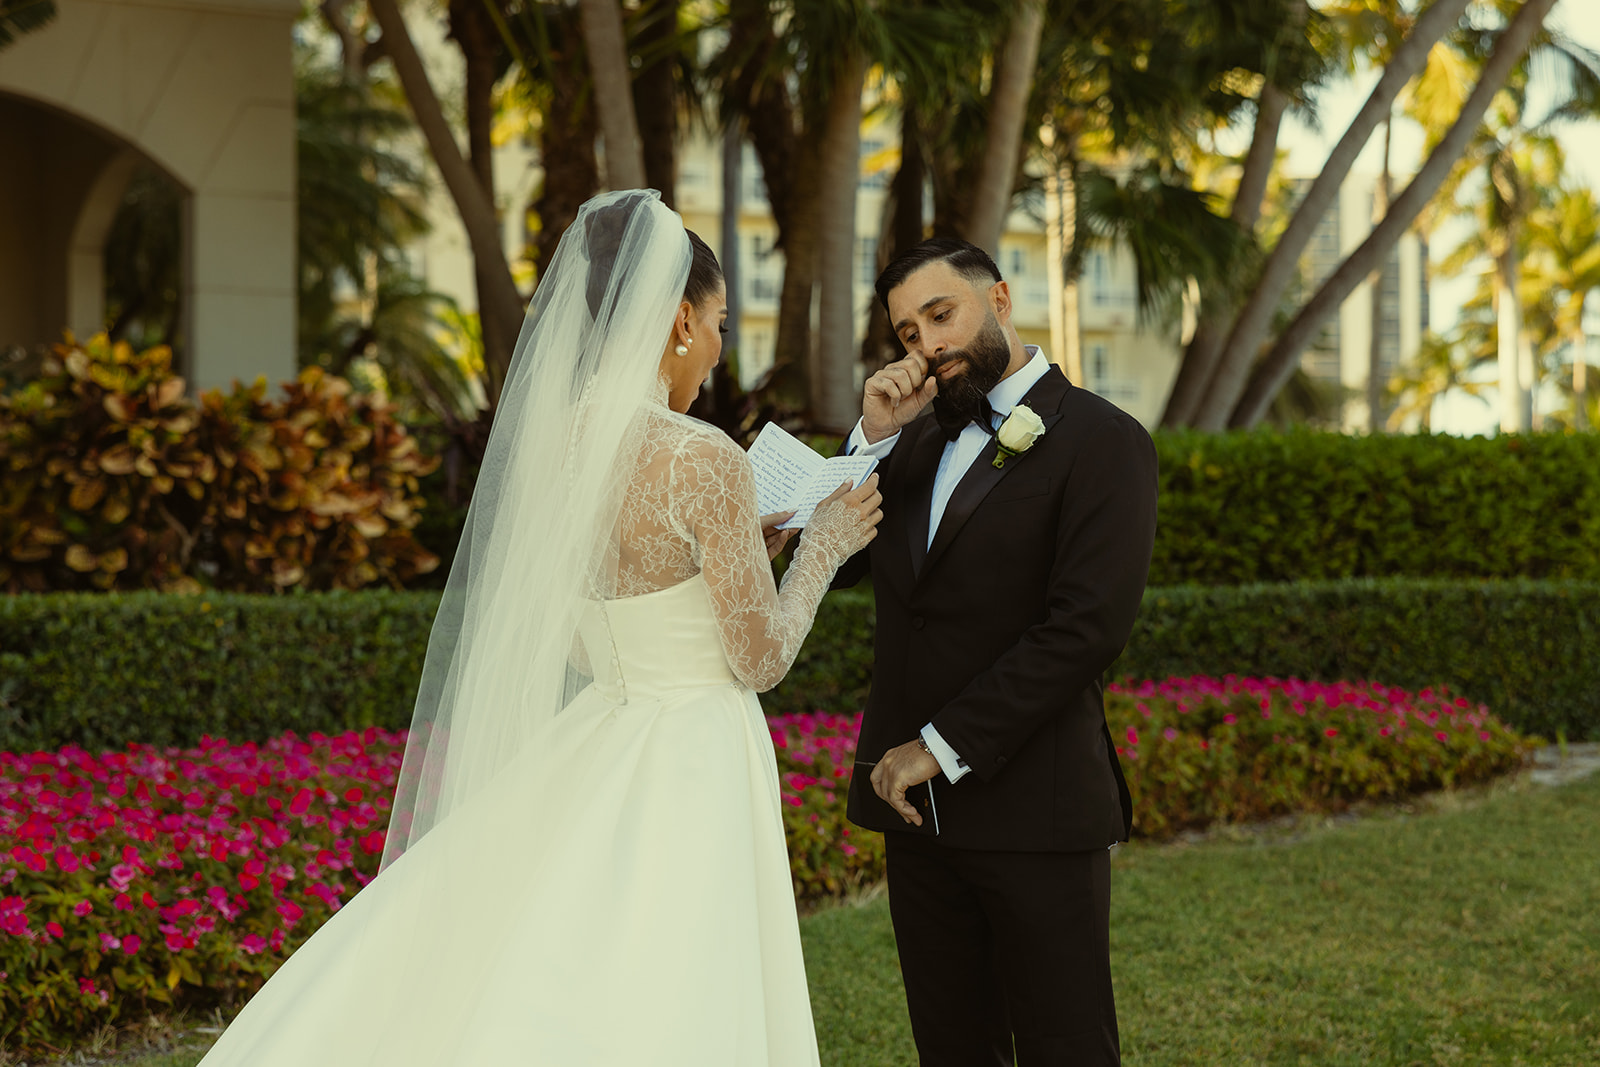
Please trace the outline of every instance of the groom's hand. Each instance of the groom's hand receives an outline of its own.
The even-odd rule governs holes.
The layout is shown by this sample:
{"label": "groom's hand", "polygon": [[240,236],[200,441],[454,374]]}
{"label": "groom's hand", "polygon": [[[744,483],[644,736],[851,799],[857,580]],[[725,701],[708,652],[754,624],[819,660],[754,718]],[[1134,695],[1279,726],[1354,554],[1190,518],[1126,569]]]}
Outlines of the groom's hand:
{"label": "groom's hand", "polygon": [[870,780],[876,794],[893,807],[907,822],[918,826],[922,826],[922,815],[905,797],[906,790],[912,786],[928,781],[941,770],[936,758],[915,741],[889,749],[879,761],[871,774]]}
{"label": "groom's hand", "polygon": [[914,353],[885,367],[869,378],[865,384],[862,413],[862,429],[868,445],[892,436],[913,419],[932,401],[938,390],[938,378],[929,374],[928,361],[920,354]]}

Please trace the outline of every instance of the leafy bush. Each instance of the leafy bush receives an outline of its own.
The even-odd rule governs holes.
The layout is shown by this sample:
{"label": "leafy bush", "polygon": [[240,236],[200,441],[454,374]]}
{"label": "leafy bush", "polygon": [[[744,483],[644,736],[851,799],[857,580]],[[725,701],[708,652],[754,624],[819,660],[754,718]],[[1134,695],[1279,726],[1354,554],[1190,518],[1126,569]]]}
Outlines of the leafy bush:
{"label": "leafy bush", "polygon": [[135,352],[100,335],[83,345],[57,344],[34,379],[0,397],[0,465],[6,487],[0,497],[0,589],[37,591],[150,588],[193,591],[205,586],[245,591],[398,585],[438,565],[409,532],[419,519],[418,478],[434,468],[389,408],[314,367],[286,386],[284,400],[268,400],[264,383],[206,394],[197,405],[185,396],[185,382],[172,374],[167,348]]}
{"label": "leafy bush", "polygon": [[1160,433],[1155,436],[1161,468],[1160,517],[1150,580],[1153,585],[1258,583],[1376,577],[1600,579],[1600,436],[1589,434],[1462,438],[1440,435],[1349,436],[1300,430],[1292,432]]}

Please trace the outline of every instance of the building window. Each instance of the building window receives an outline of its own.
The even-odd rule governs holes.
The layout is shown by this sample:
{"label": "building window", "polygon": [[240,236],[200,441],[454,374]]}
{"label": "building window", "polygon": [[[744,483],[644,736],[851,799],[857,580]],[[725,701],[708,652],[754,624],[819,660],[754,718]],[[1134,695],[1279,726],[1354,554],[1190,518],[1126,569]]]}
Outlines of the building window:
{"label": "building window", "polygon": [[752,146],[747,143],[742,146],[741,159],[741,196],[744,203],[757,207],[766,205],[768,201],[768,194],[764,179],[764,173],[758,157]]}
{"label": "building window", "polygon": [[875,283],[877,275],[877,239],[873,237],[864,237],[856,239],[855,250],[857,280],[859,284],[870,286]]}
{"label": "building window", "polygon": [[1010,250],[1009,277],[1021,277],[1026,273],[1027,253],[1025,249],[1015,248]]}
{"label": "building window", "polygon": [[1090,344],[1088,352],[1089,357],[1087,370],[1091,388],[1097,391],[1102,390],[1108,382],[1110,374],[1108,347],[1102,343]]}

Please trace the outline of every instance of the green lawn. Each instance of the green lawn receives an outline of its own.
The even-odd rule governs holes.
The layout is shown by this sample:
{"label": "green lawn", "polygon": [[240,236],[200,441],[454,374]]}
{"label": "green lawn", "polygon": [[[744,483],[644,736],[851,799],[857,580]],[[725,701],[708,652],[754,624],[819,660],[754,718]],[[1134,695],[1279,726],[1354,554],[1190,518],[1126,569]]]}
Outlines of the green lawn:
{"label": "green lawn", "polygon": [[[1237,834],[1194,844],[1119,849],[1113,868],[1113,952],[1125,1061],[1132,1067],[1211,1065],[1582,1065],[1600,1064],[1600,779],[1599,775],[1572,785],[1545,789],[1521,782],[1429,799],[1408,810],[1389,809],[1355,822],[1304,823],[1290,831]],[[881,896],[862,905],[825,909],[802,920],[823,1062],[833,1067],[914,1065],[886,902]],[[133,1067],[191,1067],[200,1054],[182,1052],[135,1061]]]}

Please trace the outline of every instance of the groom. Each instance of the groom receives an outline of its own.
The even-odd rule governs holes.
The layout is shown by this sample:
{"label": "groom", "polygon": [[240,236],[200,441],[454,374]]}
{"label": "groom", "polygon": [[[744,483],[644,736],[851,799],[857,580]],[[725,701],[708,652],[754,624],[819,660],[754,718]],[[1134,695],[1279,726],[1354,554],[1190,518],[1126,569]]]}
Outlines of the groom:
{"label": "groom", "polygon": [[1131,804],[1104,718],[1101,679],[1128,639],[1145,584],[1156,523],[1157,461],[1149,436],[1130,415],[1068,380],[1015,332],[1009,288],[987,253],[966,242],[935,238],[911,249],[887,267],[875,287],[907,356],[874,375],[865,385],[862,415],[845,448],[880,456],[883,519],[876,540],[841,569],[835,587],[854,585],[870,568],[877,605],[874,672],[848,801],[851,821],[886,833],[890,904],[915,1040],[923,1066],[1117,1064],[1119,1045],[1109,962],[1109,847],[1129,837]]}

